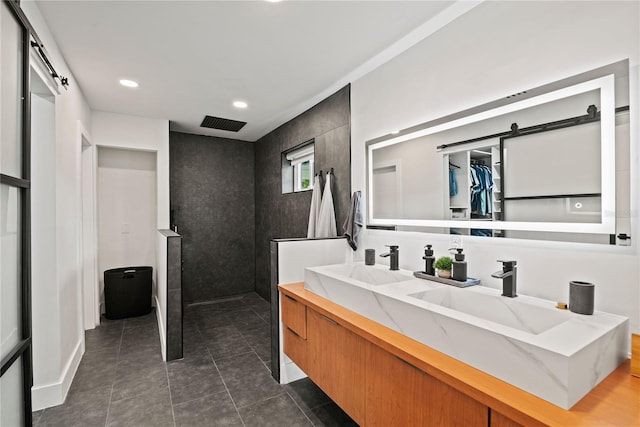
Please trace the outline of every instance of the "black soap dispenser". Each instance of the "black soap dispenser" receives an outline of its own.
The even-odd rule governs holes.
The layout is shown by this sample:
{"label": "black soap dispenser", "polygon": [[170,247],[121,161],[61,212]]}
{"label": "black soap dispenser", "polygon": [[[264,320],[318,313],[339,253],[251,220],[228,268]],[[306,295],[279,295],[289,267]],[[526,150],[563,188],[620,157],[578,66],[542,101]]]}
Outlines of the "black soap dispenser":
{"label": "black soap dispenser", "polygon": [[452,264],[452,279],[457,281],[461,281],[463,282],[467,280],[467,264],[464,260],[466,256],[461,252],[463,252],[463,248],[456,248],[457,253],[454,256],[455,259]]}
{"label": "black soap dispenser", "polygon": [[425,261],[425,269],[424,274],[435,276],[435,270],[433,266],[435,261],[434,252],[432,248],[432,245],[429,244],[425,246],[425,256],[424,254],[423,258]]}

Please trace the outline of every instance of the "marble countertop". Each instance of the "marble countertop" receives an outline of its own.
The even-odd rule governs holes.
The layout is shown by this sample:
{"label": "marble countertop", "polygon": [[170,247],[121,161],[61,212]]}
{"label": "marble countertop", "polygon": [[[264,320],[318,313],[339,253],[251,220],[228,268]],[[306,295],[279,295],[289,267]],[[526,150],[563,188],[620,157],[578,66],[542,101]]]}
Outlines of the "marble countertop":
{"label": "marble countertop", "polygon": [[[555,308],[556,302],[520,294],[516,299],[502,297],[499,290],[482,286],[474,286],[461,289],[436,282],[420,279],[413,279],[406,282],[379,286],[371,290],[390,297],[466,322],[471,322],[477,327],[493,331],[505,336],[568,356],[572,355],[597,338],[626,321],[626,317],[597,311],[590,315],[583,315]],[[522,329],[515,328],[437,304],[411,297],[410,295],[424,291],[426,286],[431,289],[445,288],[455,293],[466,293],[477,297],[491,296],[482,300],[482,309],[490,312],[505,307],[521,321]],[[556,325],[536,333],[538,324],[542,319],[524,315],[520,316],[521,312],[530,307],[548,310],[547,314],[559,318]]]}
{"label": "marble countertop", "polygon": [[392,271],[383,265],[367,266],[361,263],[306,268],[304,288],[459,360],[486,372],[566,409],[574,404],[627,358],[629,338],[627,317],[597,311],[592,315],[583,315],[556,308],[555,302],[524,295],[513,298],[502,297],[499,290],[482,286],[459,288],[437,282],[415,278],[412,272],[404,270]]}

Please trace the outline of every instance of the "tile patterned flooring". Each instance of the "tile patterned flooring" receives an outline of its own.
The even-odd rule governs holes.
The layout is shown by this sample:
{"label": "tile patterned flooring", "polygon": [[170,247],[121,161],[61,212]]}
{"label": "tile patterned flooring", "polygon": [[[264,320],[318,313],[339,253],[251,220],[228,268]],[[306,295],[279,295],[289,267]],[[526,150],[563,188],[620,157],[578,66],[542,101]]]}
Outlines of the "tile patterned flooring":
{"label": "tile patterned flooring", "polygon": [[38,427],[51,426],[79,427],[102,426],[158,427],[197,426],[358,426],[308,378],[282,386],[272,379],[269,369],[270,349],[269,304],[254,292],[208,304],[197,305],[187,308],[184,315],[184,358],[166,363],[162,361],[159,337],[155,314],[115,321],[105,320],[97,328],[86,332],[86,351],[64,404],[33,413],[33,425]]}

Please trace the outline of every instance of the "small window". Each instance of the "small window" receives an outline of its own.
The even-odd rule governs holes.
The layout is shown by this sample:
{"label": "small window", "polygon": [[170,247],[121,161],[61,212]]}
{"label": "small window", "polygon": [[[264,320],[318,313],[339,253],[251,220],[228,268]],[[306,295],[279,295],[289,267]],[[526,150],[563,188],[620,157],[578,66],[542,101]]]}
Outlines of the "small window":
{"label": "small window", "polygon": [[313,189],[314,179],[314,143],[312,141],[303,144],[291,150],[282,153],[282,185],[283,193],[299,192]]}

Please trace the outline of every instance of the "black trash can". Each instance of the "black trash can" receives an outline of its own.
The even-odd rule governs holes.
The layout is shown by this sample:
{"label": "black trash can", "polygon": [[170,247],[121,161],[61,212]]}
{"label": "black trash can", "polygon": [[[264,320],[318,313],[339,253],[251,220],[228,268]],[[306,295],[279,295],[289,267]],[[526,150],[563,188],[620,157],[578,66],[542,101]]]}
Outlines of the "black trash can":
{"label": "black trash can", "polygon": [[151,311],[152,287],[152,267],[148,266],[130,267],[105,270],[104,275],[105,312],[105,317],[110,320],[141,316],[147,314]]}

